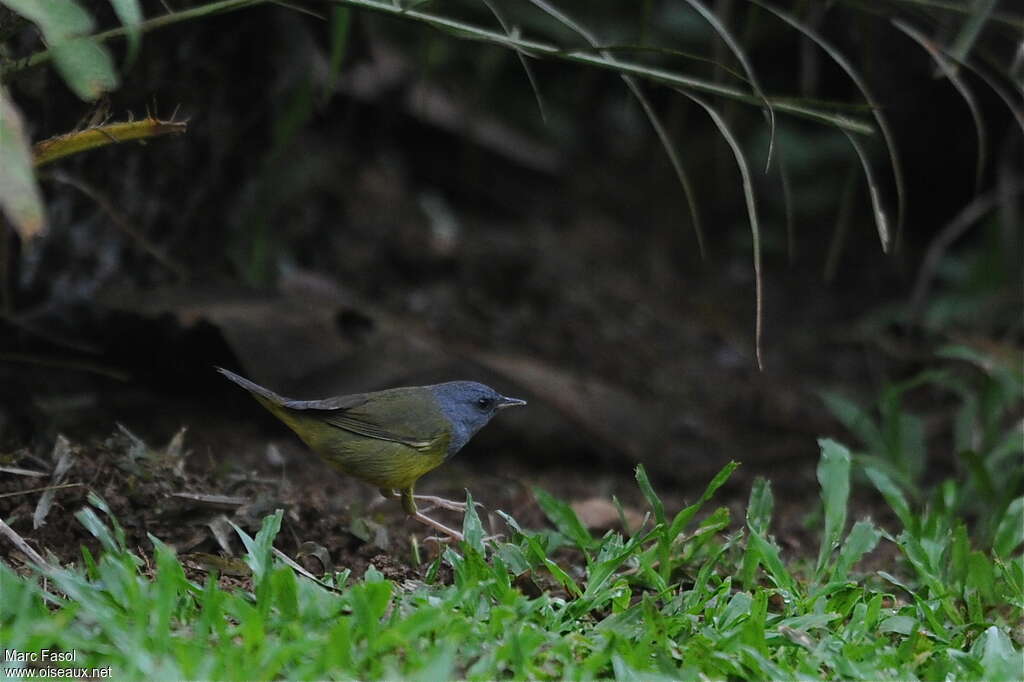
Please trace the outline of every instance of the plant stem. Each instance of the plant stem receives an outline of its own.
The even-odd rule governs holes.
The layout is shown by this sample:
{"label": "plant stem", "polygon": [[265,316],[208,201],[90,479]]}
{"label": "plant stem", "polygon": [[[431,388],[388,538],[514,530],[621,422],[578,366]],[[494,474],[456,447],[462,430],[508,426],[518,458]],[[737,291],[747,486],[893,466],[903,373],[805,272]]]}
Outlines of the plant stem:
{"label": "plant stem", "polygon": [[[544,56],[587,65],[676,87],[707,93],[756,105],[762,105],[763,101],[754,95],[732,87],[633,62],[616,59],[612,60],[584,49],[565,49],[553,44],[496,31],[448,17],[412,9],[405,9],[387,0],[328,0],[328,1],[423,23],[467,39],[500,45],[533,56]],[[855,133],[869,135],[874,133],[874,127],[868,122],[818,109],[802,106],[784,98],[769,98],[770,106],[779,111],[821,122]],[[137,26],[143,32],[202,17],[268,3],[274,0],[219,0],[187,11],[171,13],[145,21]],[[49,61],[52,52],[46,50],[0,67],[0,80],[5,79],[8,75]],[[122,27],[95,34],[92,38],[101,41],[124,36],[127,31]]]}

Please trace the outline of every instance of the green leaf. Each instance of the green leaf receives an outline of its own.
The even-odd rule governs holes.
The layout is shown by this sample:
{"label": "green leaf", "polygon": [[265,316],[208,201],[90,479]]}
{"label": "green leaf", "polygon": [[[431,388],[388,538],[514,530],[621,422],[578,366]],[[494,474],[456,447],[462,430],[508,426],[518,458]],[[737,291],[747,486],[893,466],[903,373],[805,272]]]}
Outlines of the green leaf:
{"label": "green leaf", "polygon": [[5,89],[0,86],[0,208],[22,239],[27,240],[44,231],[46,222],[44,206],[34,172],[31,147],[24,129],[21,113],[9,98]]}
{"label": "green leaf", "polygon": [[764,655],[768,655],[769,651],[765,639],[765,631],[767,616],[768,590],[762,589],[757,589],[750,610],[750,615],[744,625],[741,635],[744,642]]}
{"label": "green leaf", "polygon": [[265,517],[255,539],[250,536],[242,529],[230,520],[228,522],[239,536],[247,550],[246,562],[253,571],[254,582],[258,585],[267,574],[271,564],[272,544],[274,539],[279,531],[284,510],[279,509],[275,513]]}
{"label": "green leaf", "polygon": [[865,473],[877,489],[883,496],[906,528],[915,532],[918,524],[916,518],[911,513],[909,505],[902,492],[888,475],[879,469],[872,467],[865,467]]}
{"label": "green leaf", "polygon": [[669,537],[673,539],[679,535],[694,516],[700,509],[728,479],[739,465],[737,461],[731,461],[719,471],[705,489],[700,499],[695,503],[682,510],[674,517],[669,532]]}
{"label": "green leaf", "polygon": [[283,565],[271,573],[270,577],[274,599],[274,605],[285,619],[296,620],[299,614],[298,586],[294,571],[289,567]]}
{"label": "green leaf", "polygon": [[1015,499],[1011,502],[998,526],[993,543],[993,550],[996,555],[1004,559],[1009,557],[1024,541],[1024,496]]}
{"label": "green leaf", "polygon": [[872,417],[856,403],[837,393],[830,391],[821,391],[820,396],[831,413],[852,433],[859,439],[869,454],[884,456],[887,449],[881,432]]}
{"label": "green leaf", "polygon": [[979,551],[975,550],[969,553],[967,560],[966,592],[977,592],[985,602],[991,602],[995,600],[996,591],[994,567],[988,556]]}
{"label": "green leaf", "polygon": [[949,576],[958,589],[962,590],[967,576],[968,558],[970,551],[970,543],[965,522],[959,521],[953,531],[949,561]]}
{"label": "green leaf", "polygon": [[822,489],[822,494],[825,510],[825,524],[816,567],[816,575],[820,577],[832,551],[838,544],[845,527],[849,494],[850,454],[846,447],[830,439],[821,439],[819,443],[821,454],[817,471],[817,477]]}
{"label": "green leaf", "polygon": [[4,0],[4,4],[38,26],[48,45],[57,68],[70,88],[81,98],[88,101],[96,100],[100,95],[117,87],[118,80],[110,53],[97,41],[87,35],[92,31],[94,24],[92,17],[74,0]]}
{"label": "green leaf", "polygon": [[74,0],[3,0],[3,4],[38,26],[48,41],[61,37],[87,34],[93,30],[94,22],[91,16]]}
{"label": "green leaf", "polygon": [[517,576],[527,572],[530,568],[530,563],[522,549],[517,545],[509,543],[499,543],[495,550],[497,555],[510,572]]}
{"label": "green leaf", "polygon": [[[755,479],[752,487],[746,514],[747,525],[751,532],[761,535],[766,535],[770,527],[773,510],[773,497],[770,481],[760,476]],[[760,554],[753,550],[752,545],[748,542],[738,578],[740,583],[746,588],[753,587],[756,573],[759,563]]]}
{"label": "green leaf", "polygon": [[125,29],[128,43],[128,51],[125,61],[126,65],[131,65],[137,56],[141,41],[141,32],[140,25],[143,19],[142,11],[138,0],[110,0],[111,5]]}
{"label": "green leaf", "polygon": [[587,551],[594,545],[594,539],[586,529],[570,505],[554,497],[542,489],[534,488],[534,496],[544,513],[560,532],[582,550]]}
{"label": "green leaf", "polygon": [[865,554],[872,551],[876,547],[881,534],[871,521],[866,519],[859,521],[854,525],[846,539],[840,552],[831,579],[835,581],[844,580],[853,566]]}
{"label": "green leaf", "polygon": [[[264,559],[264,565],[269,566],[270,559],[273,542],[277,535],[280,529],[283,516],[283,509],[278,509],[273,514],[269,515],[264,518],[260,529],[255,538],[254,547],[256,554],[262,559]],[[254,574],[259,575],[255,570]]]}
{"label": "green leaf", "polygon": [[765,567],[777,586],[787,591],[792,595],[797,595],[796,583],[782,561],[779,549],[775,544],[760,534],[753,533],[749,536],[748,548],[757,553],[759,562]]}
{"label": "green leaf", "polygon": [[467,489],[466,494],[466,508],[464,513],[463,530],[464,541],[466,545],[482,555],[485,553],[484,542],[484,532],[481,521],[476,511],[471,493]]}
{"label": "green leaf", "polygon": [[1024,555],[1019,555],[1007,561],[997,561],[1005,589],[1006,600],[1020,610],[1024,610]]}
{"label": "green leaf", "polygon": [[645,541],[661,529],[657,526],[648,533],[642,536],[638,534],[631,539],[617,551],[611,551],[609,556],[588,566],[588,582],[585,594],[592,596],[599,590],[603,588],[615,570],[624,562],[636,553]]}
{"label": "green leaf", "polygon": [[581,597],[583,592],[572,578],[556,563],[548,558],[543,548],[535,537],[531,535],[524,535],[523,537],[527,543],[528,554],[530,559],[534,565],[540,564],[544,566],[554,578],[576,597]]}
{"label": "green leaf", "polygon": [[[372,640],[373,635],[381,628],[381,620],[388,608],[391,601],[393,586],[391,582],[383,579],[377,579],[369,580],[364,578],[362,583],[353,586],[349,592],[351,607],[356,629],[360,635]],[[367,570],[367,575],[371,573],[372,567]],[[378,577],[379,572],[373,571]]]}
{"label": "green leaf", "polygon": [[459,642],[455,641],[439,642],[437,647],[431,650],[431,657],[424,667],[408,675],[403,675],[403,678],[415,682],[426,682],[455,679],[460,676],[456,673],[457,656],[459,649]]}
{"label": "green leaf", "polygon": [[104,46],[89,38],[75,38],[55,45],[51,48],[56,66],[70,88],[83,100],[94,101],[104,93],[116,89],[119,83],[111,56]]}
{"label": "green leaf", "polygon": [[878,632],[882,633],[893,632],[904,635],[909,635],[917,627],[918,621],[910,616],[897,615],[884,619],[879,625]]}
{"label": "green leaf", "polygon": [[1000,681],[998,680],[1015,681],[1021,679],[1021,670],[1024,670],[1024,652],[1017,651],[1007,634],[994,625],[987,628],[972,647],[971,652],[974,656],[980,657],[982,665],[985,671],[985,680]]}
{"label": "green leaf", "polygon": [[638,464],[635,470],[635,477],[642,493],[650,505],[655,516],[656,523],[664,525],[666,521],[664,506],[659,496],[655,493],[644,468],[642,464]]}
{"label": "green leaf", "polygon": [[1018,392],[1024,388],[1024,369],[1012,363],[1002,362],[995,358],[966,345],[948,345],[939,349],[936,353],[937,357],[959,359],[972,364],[990,376],[996,379],[1002,384],[1006,384],[1006,389],[1010,393]]}
{"label": "green leaf", "polygon": [[899,460],[908,476],[912,480],[919,480],[926,467],[926,451],[924,422],[920,417],[901,411],[897,419],[899,434],[898,448]]}
{"label": "green leaf", "polygon": [[622,613],[629,607],[632,594],[628,582],[624,579],[620,579],[614,583],[611,589],[612,613]]}
{"label": "green leaf", "polygon": [[958,453],[959,457],[965,461],[967,468],[971,475],[971,482],[976,486],[978,490],[986,499],[994,501],[999,498],[995,483],[991,476],[984,460],[978,453],[972,450],[966,450]]}
{"label": "green leaf", "polygon": [[746,515],[747,524],[754,532],[765,533],[769,531],[773,510],[773,496],[770,481],[759,475],[755,480],[751,490]]}
{"label": "green leaf", "polygon": [[740,622],[749,615],[753,601],[752,597],[746,592],[736,592],[730,598],[721,614],[718,624],[718,629],[722,631]]}
{"label": "green leaf", "polygon": [[109,552],[118,552],[119,549],[113,535],[110,530],[90,507],[84,507],[75,513],[75,517],[92,535],[98,539],[105,550]]}

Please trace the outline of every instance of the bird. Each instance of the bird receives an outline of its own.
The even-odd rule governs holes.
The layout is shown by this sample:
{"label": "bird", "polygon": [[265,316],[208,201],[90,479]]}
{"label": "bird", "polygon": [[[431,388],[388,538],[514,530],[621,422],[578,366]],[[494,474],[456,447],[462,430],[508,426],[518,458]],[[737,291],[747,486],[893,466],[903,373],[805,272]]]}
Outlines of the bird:
{"label": "bird", "polygon": [[465,511],[465,504],[433,496],[414,495],[414,488],[418,479],[453,456],[500,411],[510,407],[527,405],[525,400],[503,396],[491,387],[472,381],[453,381],[431,385],[395,388],[315,400],[296,400],[282,396],[227,369],[216,366],[217,371],[250,393],[260,404],[294,431],[307,446],[338,471],[377,487],[385,498],[400,497],[404,511],[411,518],[443,534],[448,540],[463,541],[462,533],[439,522],[420,511],[415,501],[421,500],[437,508]]}

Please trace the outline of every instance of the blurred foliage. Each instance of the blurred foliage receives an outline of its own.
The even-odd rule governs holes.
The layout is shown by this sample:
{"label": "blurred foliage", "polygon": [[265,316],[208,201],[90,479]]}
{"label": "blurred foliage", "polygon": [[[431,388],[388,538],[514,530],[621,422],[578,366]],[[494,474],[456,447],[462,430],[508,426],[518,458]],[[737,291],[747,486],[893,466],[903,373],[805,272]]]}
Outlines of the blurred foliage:
{"label": "blurred foliage", "polygon": [[[1015,349],[1001,357],[999,348],[980,348],[967,345],[949,345],[938,352],[939,365],[926,370],[908,380],[886,386],[872,409],[866,409],[836,392],[825,392],[822,397],[835,416],[861,442],[856,455],[858,464],[905,522],[916,528],[922,523],[940,523],[939,530],[952,531],[952,518],[972,518],[978,521],[975,537],[987,548],[999,543],[1000,528],[1013,519],[1022,520],[1019,498],[1024,491],[1024,374],[1020,353]],[[927,499],[929,522],[911,516],[904,494],[919,504]],[[913,409],[914,397],[927,397],[927,410]],[[956,402],[950,407],[942,396],[952,396]]]}
{"label": "blurred foliage", "polygon": [[[89,301],[109,283],[138,287],[233,278],[258,287],[271,286],[281,268],[300,265],[366,284],[370,296],[390,281],[414,281],[446,270],[443,259],[410,262],[401,224],[425,219],[413,191],[508,216],[562,223],[583,209],[611,215],[677,249],[681,265],[693,263],[689,251],[752,255],[760,300],[762,260],[814,263],[829,282],[868,282],[865,296],[880,296],[952,216],[981,200],[992,200],[970,213],[940,252],[998,212],[1004,253],[1020,258],[1022,235],[1011,209],[1018,201],[1023,126],[1016,45],[1024,18],[1010,7],[985,2],[964,6],[916,1],[767,4],[670,0],[623,3],[459,0],[438,8],[372,0],[304,1],[279,4],[261,0],[181,1],[170,11],[158,0],[76,0],[72,2],[0,0],[0,77],[11,130],[0,137],[0,200],[8,220],[24,238],[40,233],[47,213],[52,234],[2,250],[6,307],[23,314]],[[184,138],[73,155],[38,172],[30,166],[32,143],[100,129],[111,117],[129,119],[141,106],[152,116],[180,109],[179,121],[199,121]],[[902,255],[872,267],[889,243]],[[572,208],[544,195],[574,194]],[[89,53],[69,64],[65,47]],[[45,182],[47,210],[32,178]],[[710,116],[681,93],[702,98]]]}
{"label": "blurred foliage", "polygon": [[[509,80],[509,72],[540,57],[575,60],[649,81],[746,102],[756,108],[768,103],[766,111],[813,117],[840,128],[871,116],[864,98],[840,101],[850,88],[836,84],[848,79],[826,77],[840,65],[860,85],[888,47],[881,41],[864,42],[852,58],[842,59],[840,51],[824,43],[823,32],[848,20],[862,24],[873,21],[872,13],[904,18],[926,31],[931,24],[950,34],[946,58],[989,72],[1012,85],[1013,30],[1024,24],[1024,18],[996,10],[994,3],[977,3],[967,15],[939,3],[892,2],[887,9],[851,4],[825,12],[795,3],[792,18],[775,8],[718,3],[714,14],[696,0],[681,0],[624,5],[565,2],[553,5],[543,1],[487,3],[465,0],[450,4],[442,14],[370,0],[346,0],[340,3],[308,2],[292,8],[329,21],[316,32],[329,34],[328,74],[315,77],[323,84],[334,86],[350,34],[348,6],[361,9],[367,35],[386,33],[389,45],[411,46],[413,62],[434,80],[475,89],[477,103],[538,131],[538,124],[551,126],[560,145],[578,139],[585,128],[570,122],[573,91],[548,85],[563,78],[530,77],[538,103],[549,99],[547,122],[523,108],[522,75],[518,88],[498,87]],[[2,74],[9,80],[25,67],[52,59],[68,86],[82,98],[93,99],[119,85],[106,42],[117,37],[128,37],[127,66],[135,60],[143,33],[189,20],[212,20],[214,15],[263,4],[264,0],[224,0],[202,3],[170,13],[149,5],[152,18],[144,21],[141,0],[111,0],[110,6],[123,26],[90,36],[95,20],[76,0],[4,0],[2,4],[36,24],[48,49],[20,58],[6,42]],[[282,147],[308,123],[312,103],[307,92],[301,114],[295,96],[313,85],[300,79],[290,84],[284,107],[276,117],[273,146]],[[493,47],[440,40],[422,31],[424,25],[462,37],[517,50],[522,62],[508,61],[508,52]],[[264,270],[266,230],[256,225],[247,270]],[[874,156],[888,157],[893,171],[884,185],[903,180],[896,149],[873,143]],[[726,125],[750,147],[750,127],[740,122],[737,108],[725,105]],[[758,81],[764,80],[773,92],[800,92],[802,96],[763,97]],[[667,133],[661,142],[672,157],[683,140]],[[784,154],[798,158],[802,146],[820,151],[789,139]],[[648,116],[657,128],[661,106],[645,107]],[[390,14],[412,20],[408,25],[395,24],[384,17]],[[91,9],[102,14],[106,3],[94,1]],[[872,195],[892,194],[872,183]],[[755,138],[761,158],[769,147]],[[812,40],[828,50],[828,57],[813,48]],[[777,12],[792,23],[786,26],[771,14]],[[281,160],[272,148],[267,164]],[[648,134],[634,123],[632,134]],[[289,47],[298,56],[309,49]],[[881,124],[882,109],[872,112]],[[932,37],[942,51],[945,41]],[[857,123],[862,133],[872,127]],[[774,116],[769,137],[775,137]],[[979,163],[986,150],[977,149]],[[496,19],[504,30],[493,30]],[[788,68],[795,58],[800,68]]]}

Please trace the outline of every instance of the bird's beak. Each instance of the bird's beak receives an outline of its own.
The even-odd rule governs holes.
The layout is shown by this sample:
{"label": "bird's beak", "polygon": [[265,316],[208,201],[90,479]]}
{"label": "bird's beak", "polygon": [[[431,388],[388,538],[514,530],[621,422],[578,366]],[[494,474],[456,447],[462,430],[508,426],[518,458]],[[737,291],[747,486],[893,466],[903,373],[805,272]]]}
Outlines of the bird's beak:
{"label": "bird's beak", "polygon": [[528,403],[524,400],[502,396],[497,402],[496,409],[502,409],[514,406],[524,406]]}

